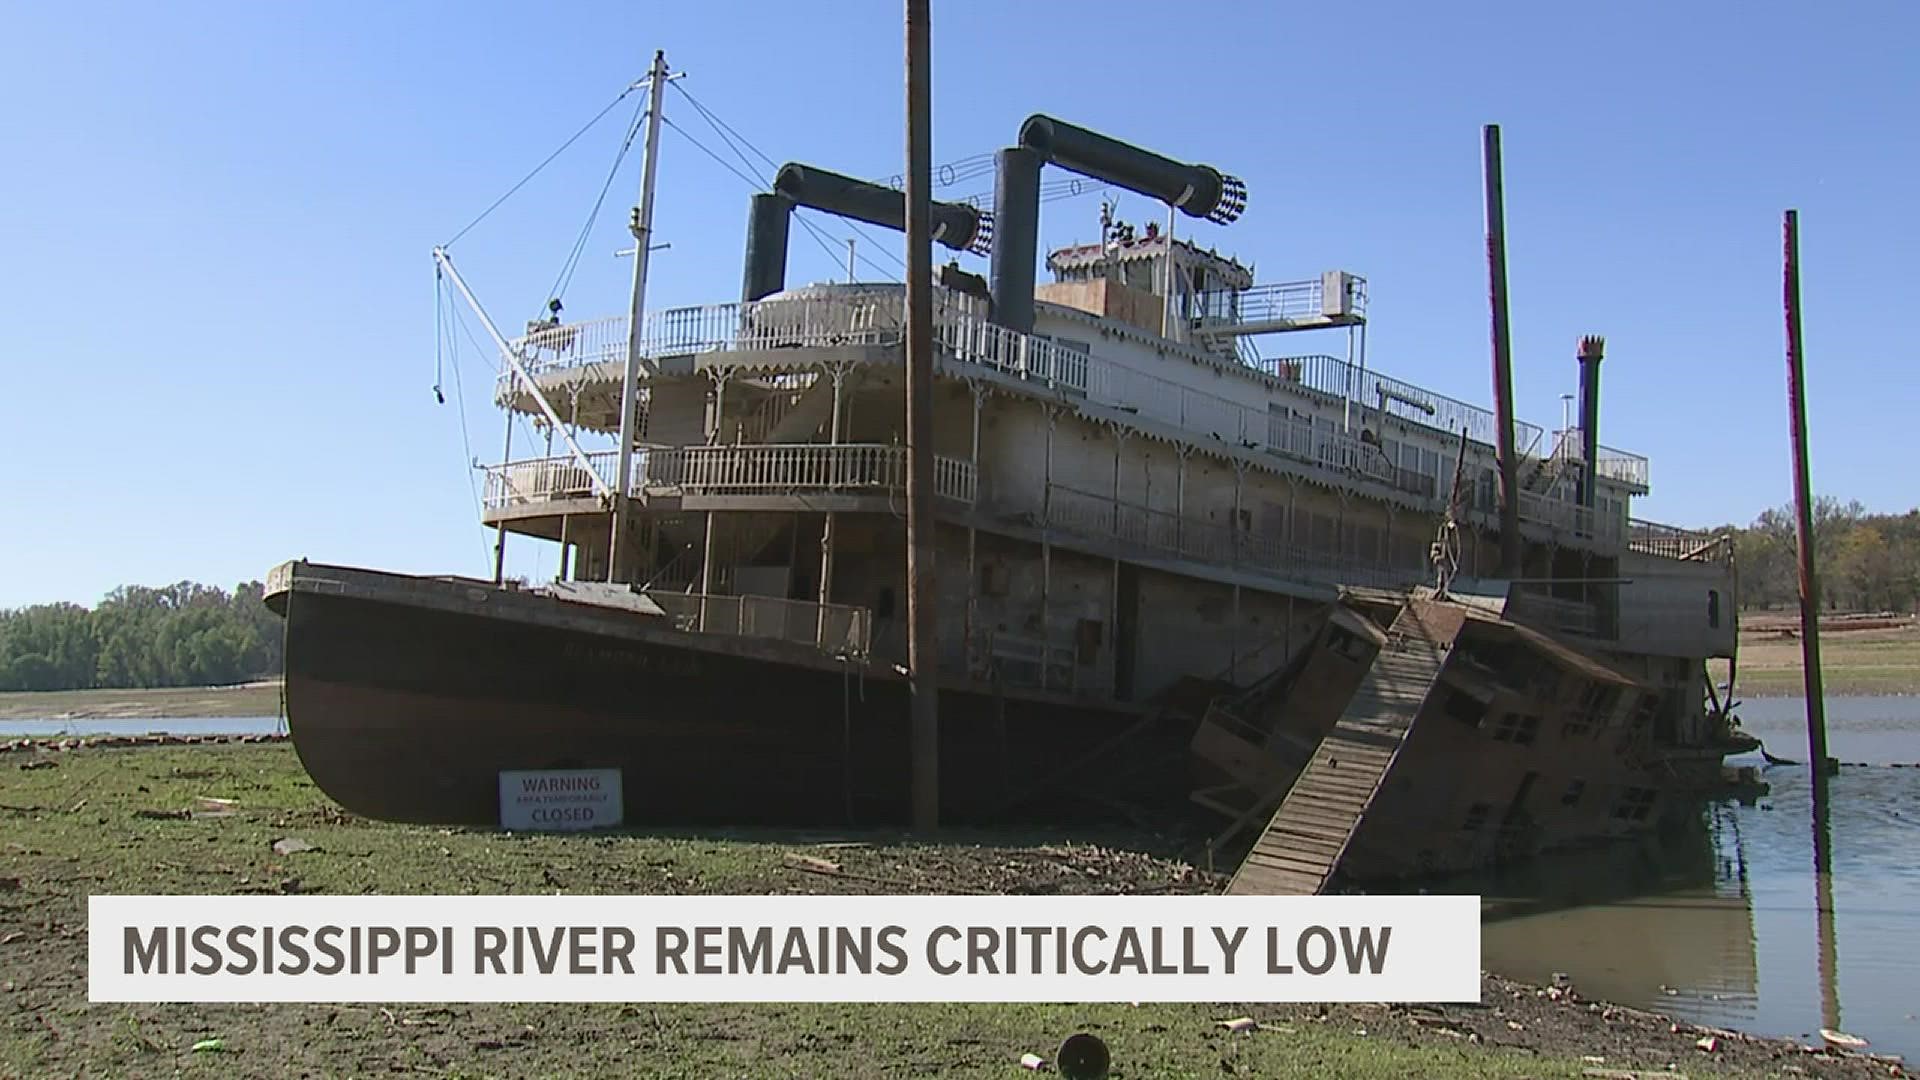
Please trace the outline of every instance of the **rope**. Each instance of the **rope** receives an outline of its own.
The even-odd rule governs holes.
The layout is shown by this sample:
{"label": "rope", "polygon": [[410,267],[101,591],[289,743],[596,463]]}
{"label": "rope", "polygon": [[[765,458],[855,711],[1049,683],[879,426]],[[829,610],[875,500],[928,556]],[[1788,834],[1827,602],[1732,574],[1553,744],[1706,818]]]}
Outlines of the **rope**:
{"label": "rope", "polygon": [[593,127],[641,84],[635,83],[630,85],[619,95],[543,160],[531,171],[440,247],[449,248],[535,177],[548,165]]}

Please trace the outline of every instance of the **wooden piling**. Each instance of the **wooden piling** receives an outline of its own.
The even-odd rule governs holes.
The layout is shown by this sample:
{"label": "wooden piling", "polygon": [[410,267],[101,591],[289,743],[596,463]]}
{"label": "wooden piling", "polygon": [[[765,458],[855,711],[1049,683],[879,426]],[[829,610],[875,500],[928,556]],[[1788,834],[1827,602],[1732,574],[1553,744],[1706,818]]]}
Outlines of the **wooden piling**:
{"label": "wooden piling", "polygon": [[1502,573],[1509,578],[1520,577],[1523,547],[1519,529],[1518,463],[1516,457],[1504,223],[1504,206],[1499,125],[1490,124],[1483,126],[1483,156],[1487,250],[1495,408],[1497,415],[1497,449],[1500,483],[1500,542]]}
{"label": "wooden piling", "polygon": [[905,0],[906,157],[905,194],[907,318],[906,322],[907,538],[908,663],[911,683],[911,772],[913,822],[916,829],[935,829],[939,822],[939,781],[936,619],[934,584],[935,556],[933,508],[932,383],[931,198],[929,0]]}
{"label": "wooden piling", "polygon": [[1793,452],[1801,634],[1810,760],[1814,770],[1815,802],[1824,804],[1829,772],[1818,634],[1818,600],[1807,433],[1801,324],[1797,210],[1787,210],[1784,215],[1784,302],[1791,438]]}

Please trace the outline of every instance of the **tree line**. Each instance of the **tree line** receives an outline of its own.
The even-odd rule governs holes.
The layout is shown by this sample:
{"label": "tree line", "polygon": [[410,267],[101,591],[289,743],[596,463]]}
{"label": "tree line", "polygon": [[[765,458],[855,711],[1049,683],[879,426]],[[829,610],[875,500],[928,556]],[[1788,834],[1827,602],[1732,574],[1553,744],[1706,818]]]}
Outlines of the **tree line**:
{"label": "tree line", "polygon": [[[1832,497],[1817,497],[1812,513],[1816,570],[1822,607],[1826,611],[1912,612],[1920,602],[1920,508],[1901,514],[1869,514],[1858,501],[1844,503]],[[1764,511],[1749,527],[1726,527],[1734,536],[1742,606],[1761,610],[1798,606],[1798,557],[1795,508],[1790,504]]]}
{"label": "tree line", "polygon": [[[263,586],[258,581],[242,583],[231,590],[185,581],[161,587],[121,586],[93,608],[62,602],[0,611],[0,691],[199,686],[237,683],[277,674],[282,670],[281,622],[263,603]],[[1901,514],[1868,514],[1861,504],[1821,496],[1813,508],[1816,562],[1825,610],[1910,612],[1920,606],[1920,508]],[[1723,526],[1734,537],[1742,606],[1752,609],[1791,608],[1797,604],[1797,550],[1794,509],[1790,504],[1765,511],[1749,526]]]}
{"label": "tree line", "polygon": [[158,588],[122,585],[91,609],[68,602],[0,610],[0,691],[201,686],[239,683],[281,672],[282,640],[280,620],[263,604],[263,586],[258,581],[239,584],[233,591],[185,581]]}

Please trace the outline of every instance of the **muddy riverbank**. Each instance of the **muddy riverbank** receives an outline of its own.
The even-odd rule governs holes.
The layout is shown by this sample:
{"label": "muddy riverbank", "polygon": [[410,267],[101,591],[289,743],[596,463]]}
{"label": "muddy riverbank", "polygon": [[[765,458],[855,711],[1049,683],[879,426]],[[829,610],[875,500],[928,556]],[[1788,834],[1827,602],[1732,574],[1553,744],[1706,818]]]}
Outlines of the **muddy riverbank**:
{"label": "muddy riverbank", "polygon": [[[1808,1051],[1795,1041],[1756,1039],[1585,999],[1579,986],[1534,987],[1488,975],[1478,1006],[724,1006],[88,1006],[84,978],[86,896],[97,893],[543,893],[700,894],[753,893],[1211,893],[1221,882],[1194,864],[1194,838],[1138,832],[952,836],[930,845],[900,834],[717,833],[612,837],[508,836],[490,832],[381,825],[343,814],[307,782],[289,745],[227,744],[18,751],[0,761],[0,1075],[143,1075],[161,1071],[244,1077],[313,1074],[760,1076],[1015,1076],[1022,1053],[1045,1055],[1073,1030],[1095,1031],[1113,1047],[1116,1077],[1327,1075],[1517,1076],[1740,1075],[1887,1076],[1898,1067],[1858,1055]],[[312,846],[293,855],[275,854],[273,841],[292,836]],[[1217,1021],[1246,1015],[1262,1025],[1234,1034]],[[221,1051],[191,1051],[205,1039],[220,1039]]]}
{"label": "muddy riverbank", "polygon": [[0,722],[11,720],[158,719],[181,717],[209,718],[277,716],[281,714],[281,683],[276,679],[234,686],[17,692],[0,692]]}

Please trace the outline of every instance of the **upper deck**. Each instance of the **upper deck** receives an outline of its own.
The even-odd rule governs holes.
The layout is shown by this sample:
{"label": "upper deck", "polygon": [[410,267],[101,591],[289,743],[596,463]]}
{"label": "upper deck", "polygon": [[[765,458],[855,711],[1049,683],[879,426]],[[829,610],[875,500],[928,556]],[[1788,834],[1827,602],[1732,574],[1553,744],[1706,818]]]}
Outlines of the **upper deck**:
{"label": "upper deck", "polygon": [[[1465,434],[1467,477],[1476,481],[1492,468],[1495,419],[1489,410],[1327,354],[1263,358],[1250,363],[1195,344],[1167,340],[1128,323],[1064,305],[1042,303],[1035,334],[1017,332],[988,322],[983,299],[941,288],[935,298],[935,341],[942,376],[990,383],[1011,392],[1053,398],[1096,417],[1204,451],[1278,468],[1307,468],[1367,494],[1423,509],[1442,510]],[[903,362],[904,296],[899,285],[809,286],[757,301],[662,310],[648,315],[640,339],[643,377],[656,381],[688,376],[774,376],[831,366],[898,369]],[[1627,497],[1649,491],[1649,462],[1643,456],[1602,446],[1594,470],[1607,503],[1621,512],[1592,513],[1572,501],[1570,478],[1581,460],[1579,432],[1552,432],[1524,422],[1516,424],[1524,520],[1528,526],[1618,546],[1627,538]],[[627,319],[615,317],[540,329],[511,343],[542,390],[570,401],[569,419],[590,430],[612,431],[617,425],[616,393],[628,349]],[[533,405],[509,368],[497,386],[498,401],[529,411]],[[1477,481],[1473,509],[1490,512],[1493,494]]]}

